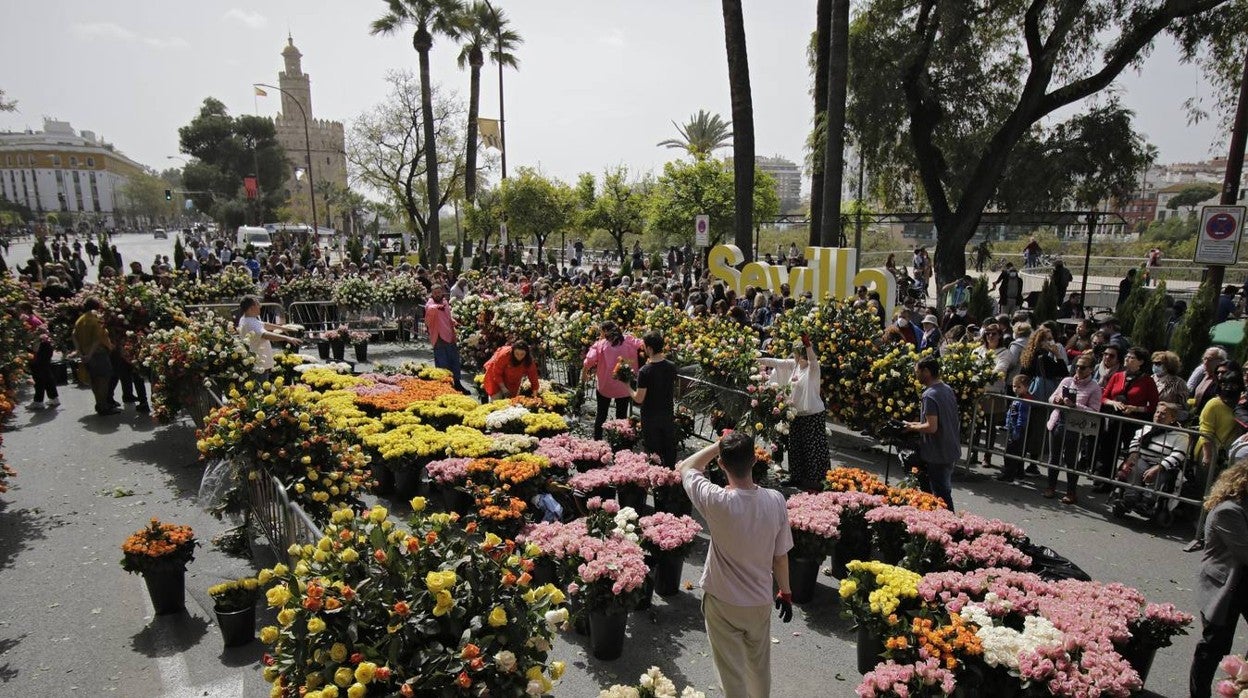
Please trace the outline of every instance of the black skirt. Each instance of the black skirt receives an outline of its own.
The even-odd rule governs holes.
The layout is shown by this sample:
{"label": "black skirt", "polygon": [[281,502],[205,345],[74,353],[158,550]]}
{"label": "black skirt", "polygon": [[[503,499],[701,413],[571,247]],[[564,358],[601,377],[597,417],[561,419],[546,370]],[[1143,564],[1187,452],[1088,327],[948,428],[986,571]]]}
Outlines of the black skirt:
{"label": "black skirt", "polygon": [[788,441],[789,448],[788,459],[791,478],[799,485],[820,489],[830,466],[829,446],[826,429],[826,414],[821,412],[815,414],[796,417],[792,424],[790,437]]}

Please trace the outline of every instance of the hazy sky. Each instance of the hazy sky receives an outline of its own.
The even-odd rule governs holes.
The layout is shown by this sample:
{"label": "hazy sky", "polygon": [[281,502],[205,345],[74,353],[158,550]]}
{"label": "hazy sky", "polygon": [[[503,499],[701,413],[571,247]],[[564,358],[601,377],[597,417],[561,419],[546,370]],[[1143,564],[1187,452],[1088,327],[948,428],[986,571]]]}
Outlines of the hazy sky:
{"label": "hazy sky", "polygon": [[[408,31],[392,37],[370,37],[368,25],[384,9],[381,1],[276,0],[234,7],[227,3],[135,0],[28,2],[5,0],[6,38],[0,45],[0,87],[19,102],[19,113],[0,115],[0,129],[40,128],[43,116],[52,116],[100,134],[136,160],[160,170],[173,163],[165,157],[178,152],[177,128],[191,120],[205,96],[220,98],[235,114],[253,111],[252,82],[275,82],[289,27],[312,82],[314,115],[347,123],[383,98],[387,70],[418,65]],[[505,76],[509,168],[528,164],[565,179],[620,163],[638,171],[656,170],[678,153],[654,145],[675,134],[672,125],[703,107],[731,117],[720,3],[711,0],[497,0],[525,41],[519,52],[521,67]],[[804,50],[814,22],[815,0],[745,0],[758,154],[780,154],[800,163],[811,114]],[[1138,73],[1120,80],[1125,102],[1137,111],[1137,125],[1160,150],[1162,163],[1225,155],[1225,140],[1209,122],[1190,128],[1181,102],[1209,90],[1193,67],[1180,65],[1172,47],[1165,41]],[[439,39],[432,54],[433,80],[466,96],[468,76],[454,65],[458,47]],[[497,72],[487,68],[482,77],[482,116],[497,114]],[[274,114],[280,104],[275,94],[259,101],[260,114]]]}

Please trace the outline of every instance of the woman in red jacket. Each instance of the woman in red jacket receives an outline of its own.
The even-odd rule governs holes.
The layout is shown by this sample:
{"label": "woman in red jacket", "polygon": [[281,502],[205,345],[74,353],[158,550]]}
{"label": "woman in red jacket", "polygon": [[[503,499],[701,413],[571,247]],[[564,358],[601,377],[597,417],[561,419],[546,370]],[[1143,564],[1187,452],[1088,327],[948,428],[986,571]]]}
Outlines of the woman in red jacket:
{"label": "woman in red jacket", "polygon": [[526,342],[520,340],[501,348],[485,363],[484,390],[491,400],[512,397],[519,394],[522,379],[527,376],[531,387],[532,396],[537,397],[539,389],[539,376],[537,366]]}
{"label": "woman in red jacket", "polygon": [[[1123,356],[1124,370],[1112,375],[1105,387],[1101,408],[1102,412],[1146,421],[1150,421],[1159,399],[1158,389],[1151,373],[1151,353],[1139,346],[1129,349]],[[1102,426],[1095,474],[1109,477],[1126,453],[1124,447],[1136,429],[1137,425],[1107,419]],[[1096,492],[1106,492],[1112,488],[1109,484],[1098,482],[1092,489]]]}

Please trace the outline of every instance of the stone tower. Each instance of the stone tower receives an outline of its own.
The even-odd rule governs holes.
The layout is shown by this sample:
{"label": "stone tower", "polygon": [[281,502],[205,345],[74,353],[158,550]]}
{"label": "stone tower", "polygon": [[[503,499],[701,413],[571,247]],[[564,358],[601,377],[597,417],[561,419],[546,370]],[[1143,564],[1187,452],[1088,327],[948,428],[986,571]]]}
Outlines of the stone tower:
{"label": "stone tower", "polygon": [[[341,122],[316,119],[313,115],[309,76],[303,72],[301,63],[302,53],[293,45],[293,38],[288,35],[288,42],[282,53],[284,69],[279,75],[279,85],[283,91],[281,95],[282,110],[274,120],[278,141],[284,148],[289,167],[284,188],[294,208],[305,223],[311,224],[307,175],[300,181],[295,178],[296,169],[309,170],[317,190],[316,201],[318,226],[343,229],[343,212],[327,206],[323,193],[325,185],[330,184],[341,190],[347,189],[347,175],[344,126]],[[307,117],[307,140],[305,140],[304,121]],[[308,157],[309,141],[311,162]]]}

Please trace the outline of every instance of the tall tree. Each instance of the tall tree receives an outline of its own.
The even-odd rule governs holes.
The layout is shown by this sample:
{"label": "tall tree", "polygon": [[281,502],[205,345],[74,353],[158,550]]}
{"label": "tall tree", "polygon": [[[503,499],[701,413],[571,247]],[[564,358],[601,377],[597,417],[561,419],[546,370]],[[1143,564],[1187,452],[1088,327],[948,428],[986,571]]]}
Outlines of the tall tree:
{"label": "tall tree", "polygon": [[[352,167],[353,181],[364,189],[380,195],[405,223],[408,230],[422,242],[421,250],[426,251],[427,233],[434,208],[429,206],[428,191],[421,183],[427,164],[425,143],[431,142],[421,137],[425,129],[420,85],[411,71],[393,71],[386,77],[390,90],[384,101],[366,111],[351,123],[346,140],[347,158]],[[464,106],[435,87],[434,140],[441,146],[438,150],[439,181],[448,185],[440,189],[436,208],[440,208],[457,192],[464,173]]]}
{"label": "tall tree", "polygon": [[[940,283],[960,277],[965,269],[965,248],[1021,145],[1033,139],[1037,125],[1058,110],[1083,101],[1107,88],[1126,68],[1138,65],[1156,37],[1182,20],[1202,15],[1227,0],[1040,0],[994,3],[947,3],[936,0],[870,0],[859,15],[857,48],[872,60],[858,61],[860,69],[871,71],[877,97],[877,132],[884,137],[872,145],[886,149],[891,125],[905,131],[913,167],[938,231],[935,262]],[[894,113],[905,114],[904,123],[889,122]]]}
{"label": "tall tree", "polygon": [[6,100],[4,90],[0,88],[0,112],[9,112],[16,111],[17,107],[17,102],[14,100]]}
{"label": "tall tree", "polygon": [[755,173],[755,140],[751,88],[746,39],[741,0],[722,0],[733,123],[733,160],[735,209],[734,222],[734,238],[747,263],[753,258],[753,200]]}
{"label": "tall tree", "polygon": [[841,208],[841,198],[844,167],[844,154],[848,68],[849,0],[832,0],[829,36],[827,82],[827,107],[825,113],[825,144],[822,206],[826,214],[820,217],[820,239],[823,246],[830,247],[838,246],[843,238]]}
{"label": "tall tree", "polygon": [[603,230],[609,234],[616,243],[620,260],[625,258],[624,237],[629,234],[641,234],[644,230],[647,199],[647,182],[629,182],[627,167],[621,166],[604,172],[600,188],[591,174],[582,174],[578,184],[582,211],[581,224],[587,228]]}
{"label": "tall tree", "polygon": [[473,2],[466,11],[461,38],[461,49],[457,61],[460,68],[469,67],[470,79],[464,184],[465,199],[470,203],[475,202],[477,190],[478,117],[479,111],[481,69],[484,63],[484,54],[488,50],[495,63],[515,69],[519,63],[513,51],[524,41],[519,34],[507,28],[509,21],[501,12],[497,12],[483,2]]}
{"label": "tall tree", "polygon": [[681,137],[660,141],[657,145],[668,148],[684,150],[696,160],[705,160],[716,150],[728,146],[733,136],[731,122],[724,122],[720,115],[700,110],[683,125],[672,123]]}
{"label": "tall tree", "polygon": [[499,187],[500,203],[505,213],[509,231],[518,240],[533,239],[537,248],[537,260],[544,261],[543,251],[548,237],[567,228],[576,217],[578,202],[576,192],[564,182],[546,177],[533,168],[521,167],[516,176],[502,181]]}
{"label": "tall tree", "polygon": [[824,151],[823,140],[814,135],[823,132],[828,102],[828,83],[829,49],[832,15],[832,0],[818,0],[816,11],[816,27],[808,53],[808,60],[812,64],[813,76],[812,94],[814,106],[812,129],[810,167],[811,172],[809,245],[817,246],[820,242],[823,203]]}
{"label": "tall tree", "polygon": [[198,209],[229,225],[240,225],[251,205],[242,195],[243,179],[257,173],[261,183],[260,214],[264,220],[273,220],[277,210],[288,196],[277,183],[285,181],[288,170],[284,150],[277,141],[275,126],[271,120],[251,115],[232,117],[220,101],[210,97],[205,99],[198,114],[188,125],[179,128],[180,150],[192,158],[182,171],[182,184],[186,190],[196,192],[189,197]]}
{"label": "tall tree", "polygon": [[[664,245],[692,243],[694,238],[694,216],[706,215],[710,218],[709,243],[713,246],[723,242],[733,228],[736,215],[735,183],[732,171],[725,162],[718,160],[705,160],[692,162],[669,162],[651,190],[647,204],[647,230]],[[751,201],[760,218],[773,218],[779,211],[779,201],[774,180],[767,172],[760,172],[755,180]]]}
{"label": "tall tree", "polygon": [[372,23],[371,34],[390,34],[407,25],[413,25],[413,45],[418,54],[426,165],[425,172],[429,210],[425,249],[430,250],[434,262],[441,262],[441,249],[439,210],[442,202],[439,191],[439,175],[429,55],[434,42],[435,34],[453,38],[460,34],[463,18],[463,4],[458,0],[386,0],[387,12]]}

